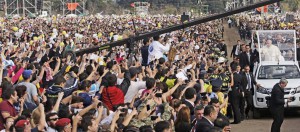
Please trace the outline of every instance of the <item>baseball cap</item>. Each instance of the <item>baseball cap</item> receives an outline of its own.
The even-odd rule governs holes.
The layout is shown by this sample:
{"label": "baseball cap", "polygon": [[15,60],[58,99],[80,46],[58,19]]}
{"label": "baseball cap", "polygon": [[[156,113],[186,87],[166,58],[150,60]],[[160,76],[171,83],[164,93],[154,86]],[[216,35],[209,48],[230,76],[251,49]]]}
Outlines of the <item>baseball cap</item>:
{"label": "baseball cap", "polygon": [[58,120],[55,124],[55,126],[60,127],[64,127],[68,125],[71,121],[69,118],[62,118]]}
{"label": "baseball cap", "polygon": [[211,84],[213,87],[220,88],[221,87],[223,82],[222,81],[221,79],[213,79],[212,81],[211,79]]}
{"label": "baseball cap", "polygon": [[18,128],[24,128],[25,126],[30,124],[28,120],[20,120],[16,123],[15,127]]}
{"label": "baseball cap", "polygon": [[22,74],[23,78],[28,79],[32,73],[32,70],[24,70]]}
{"label": "baseball cap", "polygon": [[207,73],[212,73],[217,69],[215,67],[209,67]]}

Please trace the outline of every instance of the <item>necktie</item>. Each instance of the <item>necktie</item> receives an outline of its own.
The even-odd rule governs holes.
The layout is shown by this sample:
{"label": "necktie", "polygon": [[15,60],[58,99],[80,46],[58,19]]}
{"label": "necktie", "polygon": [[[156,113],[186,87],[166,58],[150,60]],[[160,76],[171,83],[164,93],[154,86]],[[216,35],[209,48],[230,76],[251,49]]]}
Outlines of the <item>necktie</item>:
{"label": "necktie", "polygon": [[235,55],[239,55],[240,47],[240,45],[237,45],[235,53]]}
{"label": "necktie", "polygon": [[250,65],[250,53],[247,53],[249,63]]}
{"label": "necktie", "polygon": [[247,73],[246,77],[247,75],[247,79],[248,85],[247,89],[250,89],[251,87],[251,81],[249,73]]}

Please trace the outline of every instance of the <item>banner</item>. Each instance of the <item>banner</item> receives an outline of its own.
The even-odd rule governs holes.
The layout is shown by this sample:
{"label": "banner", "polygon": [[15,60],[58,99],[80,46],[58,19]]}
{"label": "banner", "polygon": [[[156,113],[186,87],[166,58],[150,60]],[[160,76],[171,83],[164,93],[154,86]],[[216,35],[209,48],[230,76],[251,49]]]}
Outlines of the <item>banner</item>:
{"label": "banner", "polygon": [[[268,12],[268,5],[265,5],[265,6],[257,8],[256,9],[257,11],[263,13],[261,12],[265,13]],[[263,7],[263,11],[262,9]]]}
{"label": "banner", "polygon": [[68,10],[72,11],[76,9],[79,4],[77,3],[67,3],[68,9]]}
{"label": "banner", "polygon": [[133,3],[130,4],[131,7],[135,7],[135,4]]}

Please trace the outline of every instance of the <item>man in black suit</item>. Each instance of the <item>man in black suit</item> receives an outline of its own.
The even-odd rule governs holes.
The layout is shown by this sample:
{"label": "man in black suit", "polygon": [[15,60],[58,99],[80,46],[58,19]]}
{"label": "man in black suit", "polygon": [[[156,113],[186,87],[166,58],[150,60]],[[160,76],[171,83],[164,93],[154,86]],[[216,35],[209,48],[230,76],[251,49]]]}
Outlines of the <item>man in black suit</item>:
{"label": "man in black suit", "polygon": [[187,90],[185,92],[185,98],[186,99],[182,100],[182,103],[186,105],[188,108],[189,106],[191,116],[195,115],[194,114],[194,109],[195,105],[194,103],[196,100],[196,90],[193,88],[187,88]]}
{"label": "man in black suit", "polygon": [[239,60],[241,68],[243,68],[247,65],[251,66],[250,67],[250,72],[252,72],[254,67],[254,60],[256,60],[256,56],[255,54],[251,52],[251,49],[249,45],[246,46],[246,51],[241,53],[240,56],[240,60]]}
{"label": "man in black suit", "polygon": [[234,116],[234,122],[231,124],[239,124],[241,121],[241,116],[240,107],[241,99],[243,94],[243,90],[242,87],[243,81],[242,77],[237,68],[240,66],[235,66],[232,68],[234,84],[232,87],[232,91],[229,92],[230,104],[231,104]]}
{"label": "man in black suit", "polygon": [[140,51],[141,49],[142,59],[142,66],[147,66],[148,64],[148,59],[149,51],[148,53],[150,42],[149,38],[145,38],[143,41],[144,46],[142,47],[141,47]]}
{"label": "man in black suit", "polygon": [[296,51],[297,55],[297,60],[300,65],[299,61],[300,63],[300,44],[298,44],[297,53]]}
{"label": "man in black suit", "polygon": [[238,55],[240,54],[242,50],[241,51],[242,47],[241,49],[241,44],[240,40],[237,40],[237,44],[233,46],[233,49],[232,49],[230,57],[240,56]]}
{"label": "man in black suit", "polygon": [[219,44],[217,46],[220,50],[220,52],[224,52],[224,56],[227,57],[227,47],[225,43],[225,40],[221,40]]}
{"label": "man in black suit", "polygon": [[259,86],[258,85],[253,75],[250,71],[250,66],[248,65],[247,64],[244,68],[244,72],[242,74],[243,78],[245,83],[243,84],[244,98],[247,104],[245,111],[245,114],[247,119],[249,118],[248,114],[249,112],[253,107],[253,99],[254,91],[254,87],[255,85]]}
{"label": "man in black suit", "polygon": [[239,65],[239,56],[235,56],[233,59],[233,60],[230,64],[230,65],[231,70],[234,66],[235,67]]}
{"label": "man in black suit", "polygon": [[210,129],[214,127],[214,123],[213,123],[217,117],[218,115],[218,113],[212,105],[207,105],[209,106],[206,106],[204,110],[204,114],[203,118],[198,121],[197,122],[196,128],[196,132],[209,132]]}
{"label": "man in black suit", "polygon": [[[283,122],[284,118],[284,106],[285,102],[284,97],[284,89],[287,85],[288,81],[284,78],[282,78],[279,83],[275,84],[272,90],[271,95],[270,106],[270,110],[272,114],[273,118],[273,124],[272,122],[271,132],[280,132],[280,128]],[[287,101],[287,102],[291,102],[291,98],[290,97]]]}

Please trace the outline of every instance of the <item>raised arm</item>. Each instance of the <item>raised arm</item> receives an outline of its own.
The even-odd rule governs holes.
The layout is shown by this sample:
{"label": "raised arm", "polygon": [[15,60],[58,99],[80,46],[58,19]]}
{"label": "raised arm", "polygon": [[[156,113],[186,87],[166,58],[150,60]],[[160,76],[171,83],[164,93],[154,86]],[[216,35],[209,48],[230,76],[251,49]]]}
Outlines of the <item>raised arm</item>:
{"label": "raised arm", "polygon": [[52,76],[53,76],[58,73],[60,65],[61,65],[61,61],[59,57],[56,58],[56,62],[57,62],[54,70],[52,74]]}
{"label": "raised arm", "polygon": [[37,127],[39,131],[43,131],[45,129],[46,123],[44,106],[41,102],[39,105],[40,117],[39,123]]}

